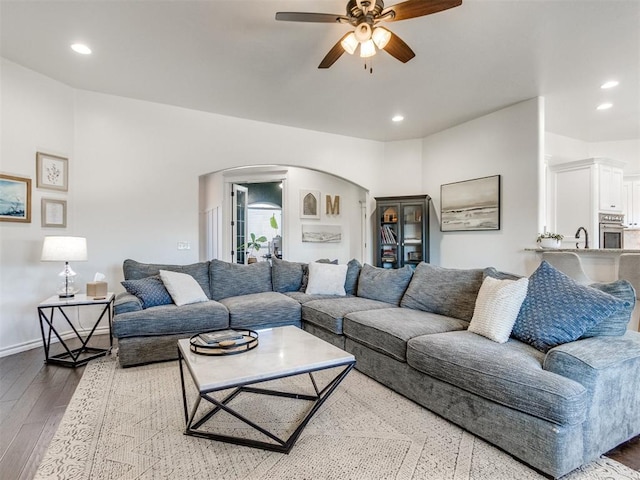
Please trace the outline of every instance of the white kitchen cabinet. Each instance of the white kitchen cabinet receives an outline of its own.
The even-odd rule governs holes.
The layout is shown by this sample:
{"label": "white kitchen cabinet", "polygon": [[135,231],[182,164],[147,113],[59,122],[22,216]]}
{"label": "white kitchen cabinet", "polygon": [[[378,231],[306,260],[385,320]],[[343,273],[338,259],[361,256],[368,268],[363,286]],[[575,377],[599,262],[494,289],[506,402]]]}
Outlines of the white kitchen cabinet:
{"label": "white kitchen cabinet", "polygon": [[621,213],[623,210],[623,201],[622,197],[623,189],[623,169],[611,165],[599,164],[599,205],[600,211],[609,212],[617,212]]}
{"label": "white kitchen cabinet", "polygon": [[[590,248],[599,248],[599,225],[598,216],[600,212],[623,213],[623,163],[612,159],[592,158],[583,160],[563,163],[549,166],[547,173],[547,218],[546,231],[563,234],[565,238],[563,242],[565,246],[575,246],[573,239],[579,227],[583,227],[588,230]],[[584,235],[580,241],[584,242]]]}
{"label": "white kitchen cabinet", "polygon": [[640,229],[640,177],[635,178],[628,178],[624,180],[623,187],[623,209],[625,225],[626,227],[634,229]]}

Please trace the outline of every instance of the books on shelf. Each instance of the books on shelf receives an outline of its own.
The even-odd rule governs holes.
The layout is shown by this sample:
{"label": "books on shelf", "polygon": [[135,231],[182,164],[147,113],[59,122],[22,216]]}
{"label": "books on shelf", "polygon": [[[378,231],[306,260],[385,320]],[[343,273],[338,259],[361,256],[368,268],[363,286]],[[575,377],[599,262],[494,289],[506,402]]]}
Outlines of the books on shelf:
{"label": "books on shelf", "polygon": [[393,244],[397,243],[397,234],[390,225],[382,225],[381,228],[381,237],[382,243],[389,244]]}
{"label": "books on shelf", "polygon": [[242,332],[236,331],[231,329],[223,330],[205,333],[200,333],[199,336],[202,341],[207,344],[214,344],[219,343],[224,341],[237,340],[244,338]]}

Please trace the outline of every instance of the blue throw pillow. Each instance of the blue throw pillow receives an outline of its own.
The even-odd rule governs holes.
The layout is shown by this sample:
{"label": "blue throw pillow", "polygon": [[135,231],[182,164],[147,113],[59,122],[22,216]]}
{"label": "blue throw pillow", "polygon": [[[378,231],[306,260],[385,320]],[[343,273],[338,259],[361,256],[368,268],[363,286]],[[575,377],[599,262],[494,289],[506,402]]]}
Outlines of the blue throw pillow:
{"label": "blue throw pillow", "polygon": [[126,280],[121,282],[121,283],[127,291],[140,299],[144,309],[156,306],[171,304],[173,303],[172,298],[163,283],[159,275],[158,275],[136,280]]}
{"label": "blue throw pillow", "polygon": [[588,330],[597,325],[612,314],[625,306],[625,302],[609,294],[591,287],[577,284],[575,281],[543,260],[541,264],[530,277],[527,295],[522,305],[512,332],[512,336],[544,352],[556,346],[576,340]]}

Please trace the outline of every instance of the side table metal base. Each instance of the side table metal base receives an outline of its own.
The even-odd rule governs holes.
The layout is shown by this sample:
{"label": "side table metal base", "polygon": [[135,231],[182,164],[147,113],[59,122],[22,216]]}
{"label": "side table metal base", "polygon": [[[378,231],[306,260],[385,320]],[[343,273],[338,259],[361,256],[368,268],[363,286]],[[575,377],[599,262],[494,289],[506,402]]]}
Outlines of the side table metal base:
{"label": "side table metal base", "polygon": [[[56,297],[52,297],[38,306],[38,312],[45,353],[45,363],[58,365],[72,368],[84,365],[95,358],[109,354],[113,348],[112,325],[114,294],[110,293],[107,297],[95,300],[88,298],[84,295],[77,295],[70,299]],[[64,308],[98,306],[102,307],[100,314],[93,322],[91,330],[85,336],[76,328],[67,315]],[[105,316],[108,321],[110,348],[96,348],[88,345],[99,324]],[[80,342],[81,346],[77,348],[72,348],[68,345],[59,329],[64,326],[70,328],[75,339]],[[52,356],[50,349],[55,340],[65,351]],[[61,324],[57,329],[54,325],[54,318],[57,311],[62,318]]]}

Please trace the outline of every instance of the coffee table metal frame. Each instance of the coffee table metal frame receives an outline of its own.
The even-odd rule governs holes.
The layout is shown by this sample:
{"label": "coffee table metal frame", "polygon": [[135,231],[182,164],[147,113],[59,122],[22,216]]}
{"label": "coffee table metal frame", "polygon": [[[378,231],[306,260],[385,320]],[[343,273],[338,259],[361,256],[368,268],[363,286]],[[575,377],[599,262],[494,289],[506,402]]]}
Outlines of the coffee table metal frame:
{"label": "coffee table metal frame", "polygon": [[[311,368],[291,374],[274,375],[266,379],[235,384],[231,387],[227,386],[201,391],[190,412],[188,408],[183,364],[185,359],[179,346],[178,351],[183,402],[185,421],[186,425],[185,434],[234,444],[284,453],[289,453],[300,435],[313,416],[356,364],[355,359],[321,368]],[[247,418],[228,405],[230,401],[243,392],[282,397],[313,402],[306,416],[302,419],[293,432],[287,439],[283,439]],[[271,439],[276,443],[219,434],[198,429],[206,422],[223,410]],[[316,395],[301,394],[274,390],[251,386],[267,381],[308,374]],[[339,367],[345,366],[324,388],[320,390],[312,373]],[[212,404],[213,408],[196,420],[197,413],[202,399]],[[232,388],[231,392],[221,400],[215,398],[210,394]]]}

